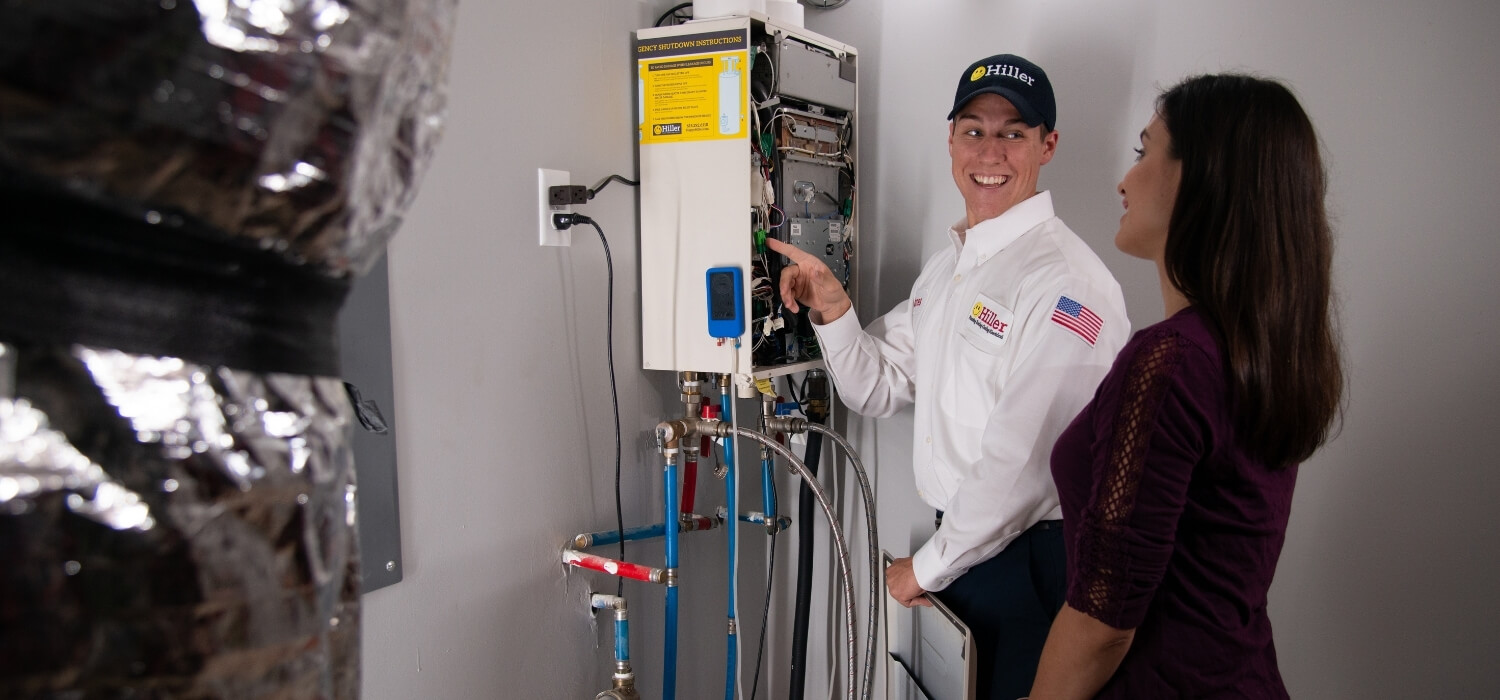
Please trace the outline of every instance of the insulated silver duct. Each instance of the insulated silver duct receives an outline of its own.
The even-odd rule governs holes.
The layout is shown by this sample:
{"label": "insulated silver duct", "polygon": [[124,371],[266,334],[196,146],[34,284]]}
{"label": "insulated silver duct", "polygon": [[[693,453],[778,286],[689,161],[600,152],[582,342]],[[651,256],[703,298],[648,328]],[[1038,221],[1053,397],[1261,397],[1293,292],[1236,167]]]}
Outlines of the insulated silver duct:
{"label": "insulated silver duct", "polygon": [[0,698],[141,698],[359,697],[360,588],[350,404],[338,375],[334,322],[349,279],[376,260],[411,200],[440,133],[454,0],[0,0],[0,201],[7,223],[0,231]]}

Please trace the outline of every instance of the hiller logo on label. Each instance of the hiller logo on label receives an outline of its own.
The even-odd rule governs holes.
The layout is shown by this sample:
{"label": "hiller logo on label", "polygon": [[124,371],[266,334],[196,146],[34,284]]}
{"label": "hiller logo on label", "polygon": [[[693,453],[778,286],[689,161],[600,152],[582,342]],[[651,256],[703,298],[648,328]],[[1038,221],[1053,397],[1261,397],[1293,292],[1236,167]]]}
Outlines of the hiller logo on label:
{"label": "hiller logo on label", "polygon": [[980,302],[976,302],[971,311],[970,321],[997,338],[1003,339],[1009,324],[1000,320],[998,314]]}

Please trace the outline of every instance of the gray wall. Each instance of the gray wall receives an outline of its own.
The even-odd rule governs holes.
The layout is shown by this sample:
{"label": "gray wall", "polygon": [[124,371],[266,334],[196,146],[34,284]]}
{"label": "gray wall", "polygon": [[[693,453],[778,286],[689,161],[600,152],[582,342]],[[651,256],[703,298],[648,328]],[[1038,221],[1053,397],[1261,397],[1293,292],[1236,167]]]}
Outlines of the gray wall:
{"label": "gray wall", "polygon": [[[1494,365],[1497,243],[1500,83],[1490,76],[1500,57],[1489,35],[1500,29],[1500,8],[1488,2],[1200,2],[853,0],[839,11],[808,11],[810,27],[861,49],[863,306],[884,309],[899,300],[962,207],[948,171],[944,119],[957,73],[973,59],[998,51],[1021,52],[1047,68],[1059,90],[1061,153],[1042,174],[1064,218],[1095,247],[1121,280],[1137,328],[1162,317],[1150,265],[1117,254],[1110,243],[1120,209],[1114,190],[1157,89],[1193,72],[1243,67],[1288,79],[1313,115],[1327,147],[1339,244],[1337,272],[1352,385],[1345,429],[1302,473],[1290,534],[1271,602],[1284,674],[1295,697],[1496,696],[1500,690],[1491,631],[1500,627],[1500,606],[1491,600],[1500,522],[1500,479],[1490,467],[1500,442],[1500,410],[1485,399],[1500,390]],[[579,183],[634,170],[630,34],[674,3],[657,0],[553,0],[527,3],[468,0],[461,5],[452,72],[449,132],[390,258],[405,581],[365,597],[364,674],[367,698],[587,698],[607,686],[608,625],[594,629],[583,604],[589,591],[614,585],[590,574],[563,575],[556,552],[574,532],[612,527],[614,441],[604,354],[604,259],[593,229],[575,230],[573,248],[539,248],[534,241],[535,168],[570,169]],[[640,371],[634,192],[615,183],[587,208],[609,234],[616,270],[615,348],[624,428],[626,523],[648,522],[661,506],[649,429],[677,400],[670,376]],[[723,557],[716,534],[686,539],[681,697],[716,697],[722,693]],[[925,536],[931,520],[910,489],[909,415],[852,426],[878,476],[884,545],[900,555]],[[635,659],[646,697],[659,696],[660,591],[631,583]],[[747,537],[741,617],[758,612],[758,538]],[[790,607],[779,603],[772,634],[783,635]],[[643,545],[630,558],[660,562],[660,548]]]}
{"label": "gray wall", "polygon": [[[1324,139],[1338,244],[1336,274],[1351,386],[1343,433],[1302,469],[1289,535],[1270,602],[1282,668],[1293,697],[1500,696],[1500,671],[1492,664],[1500,607],[1493,598],[1500,538],[1500,479],[1494,467],[1500,443],[1500,372],[1493,361],[1500,328],[1489,302],[1498,294],[1500,139],[1494,133],[1500,108],[1500,83],[1490,74],[1500,62],[1500,5],[1478,0],[1293,2],[1056,0],[1052,2],[854,0],[842,10],[810,15],[810,26],[863,50],[863,208],[867,271],[878,281],[862,301],[883,310],[905,296],[922,260],[944,242],[938,233],[963,211],[948,171],[944,120],[958,73],[975,58],[1004,51],[1022,54],[1046,67],[1059,95],[1059,156],[1043,170],[1042,186],[1053,190],[1060,215],[1102,255],[1124,287],[1135,328],[1163,317],[1154,269],[1115,251],[1111,243],[1121,209],[1115,190],[1158,90],[1192,73],[1239,69],[1284,78],[1302,99]],[[865,449],[880,466],[882,539],[890,546],[927,536],[931,518],[910,491],[908,415],[860,426]]]}
{"label": "gray wall", "polygon": [[[610,173],[634,173],[632,29],[650,25],[667,4],[629,0],[550,0],[546,2],[483,2],[461,2],[451,70],[449,129],[416,203],[390,251],[390,279],[405,581],[366,596],[363,663],[365,698],[584,698],[608,687],[610,618],[595,629],[586,605],[590,591],[614,593],[614,580],[588,574],[565,575],[557,557],[561,546],[578,532],[613,528],[614,437],[605,349],[605,258],[593,228],[574,229],[571,248],[542,248],[536,244],[536,168],[571,170],[575,184],[589,184]],[[615,270],[615,346],[623,435],[625,520],[632,525],[660,519],[659,471],[649,431],[678,396],[669,375],[641,372],[634,190],[614,183],[586,208],[609,236]],[[625,588],[634,608],[634,657],[644,672],[643,691],[660,695],[661,593],[655,586],[631,583]],[[681,662],[686,669],[723,666],[721,636],[685,637]],[[717,587],[684,590],[684,618],[724,625]],[[708,578],[721,572],[723,555],[700,540],[683,542],[688,577]],[[679,687],[684,697],[707,697],[723,680],[688,673]],[[632,547],[631,559],[660,563],[660,545]]]}

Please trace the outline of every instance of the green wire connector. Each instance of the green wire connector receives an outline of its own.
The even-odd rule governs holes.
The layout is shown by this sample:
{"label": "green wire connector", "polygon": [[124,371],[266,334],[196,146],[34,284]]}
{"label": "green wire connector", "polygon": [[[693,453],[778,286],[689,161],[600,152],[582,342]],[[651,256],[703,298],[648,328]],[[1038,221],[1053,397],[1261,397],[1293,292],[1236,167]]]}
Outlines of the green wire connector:
{"label": "green wire connector", "polygon": [[768,232],[764,229],[756,229],[754,232],[754,247],[756,254],[761,255],[765,254],[767,248],[766,243]]}
{"label": "green wire connector", "polygon": [[850,217],[852,213],[853,202],[852,197],[843,200],[842,213],[843,217],[846,219]]}
{"label": "green wire connector", "polygon": [[761,152],[768,155],[773,152],[774,140],[774,134],[771,130],[760,134],[760,142]]}

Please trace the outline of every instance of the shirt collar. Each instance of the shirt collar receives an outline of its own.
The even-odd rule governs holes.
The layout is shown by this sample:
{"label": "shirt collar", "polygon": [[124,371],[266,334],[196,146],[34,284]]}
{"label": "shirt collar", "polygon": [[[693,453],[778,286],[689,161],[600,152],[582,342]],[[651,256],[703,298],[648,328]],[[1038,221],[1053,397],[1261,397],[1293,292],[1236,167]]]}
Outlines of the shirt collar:
{"label": "shirt collar", "polygon": [[[989,255],[1000,251],[1028,231],[1055,216],[1050,191],[1042,191],[1015,205],[998,217],[984,221],[965,231],[967,220],[962,218],[947,231],[957,253],[962,254],[967,246],[972,253]],[[961,240],[959,233],[966,232]]]}

